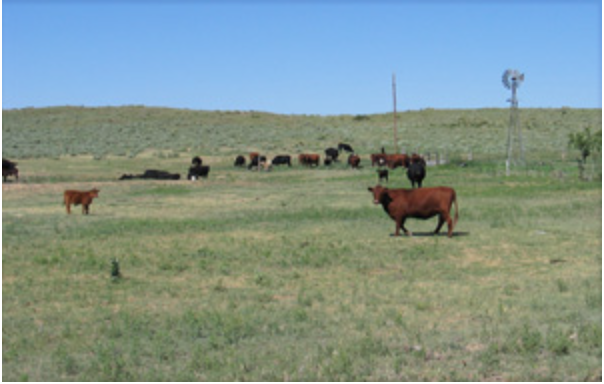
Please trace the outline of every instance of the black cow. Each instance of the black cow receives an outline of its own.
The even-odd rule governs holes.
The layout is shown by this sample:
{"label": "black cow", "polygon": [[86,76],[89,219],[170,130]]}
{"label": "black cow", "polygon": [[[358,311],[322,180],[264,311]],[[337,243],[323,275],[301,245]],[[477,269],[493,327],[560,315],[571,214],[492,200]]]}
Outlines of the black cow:
{"label": "black cow", "polygon": [[338,151],[345,151],[351,153],[355,152],[354,151],[352,147],[348,144],[343,143],[339,143],[338,146]]}
{"label": "black cow", "polygon": [[380,182],[384,179],[385,179],[387,183],[389,181],[388,176],[389,178],[389,172],[386,168],[385,170],[377,170],[378,176],[378,182]]}
{"label": "black cow", "polygon": [[325,152],[326,158],[330,158],[334,161],[337,161],[339,155],[339,151],[335,148],[332,147],[325,149]]}
{"label": "black cow", "polygon": [[291,167],[291,156],[289,155],[278,155],[273,158],[272,163],[274,165],[284,165],[286,164]]}
{"label": "black cow", "polygon": [[127,174],[122,175],[119,180],[138,179],[147,179],[168,180],[180,180],[180,174],[173,174],[166,171],[158,170],[146,170],[143,174],[139,175],[135,175]]}
{"label": "black cow", "polygon": [[2,171],[3,181],[6,182],[8,176],[15,176],[16,180],[20,179],[19,178],[19,173],[17,168],[16,167],[17,163],[3,158],[2,161]]}
{"label": "black cow", "polygon": [[238,155],[235,160],[234,165],[234,166],[238,167],[242,167],[245,166],[246,162],[246,160],[244,156],[240,155]]}
{"label": "black cow", "polygon": [[187,177],[188,180],[194,180],[200,178],[207,178],[210,171],[210,167],[208,166],[204,166],[200,165],[198,166],[193,166],[189,168],[189,171]]}
{"label": "black cow", "polygon": [[179,180],[180,178],[180,174],[173,174],[166,171],[158,170],[146,170],[144,173],[142,178],[147,179],[173,180]]}
{"label": "black cow", "polygon": [[419,161],[412,163],[408,166],[407,173],[407,177],[411,182],[414,189],[417,182],[419,188],[423,187],[422,186],[422,182],[426,175],[426,166],[424,162]]}
{"label": "black cow", "polygon": [[248,166],[248,170],[250,170],[255,167],[256,168],[264,163],[266,163],[266,156],[252,156],[251,159],[250,163]]}

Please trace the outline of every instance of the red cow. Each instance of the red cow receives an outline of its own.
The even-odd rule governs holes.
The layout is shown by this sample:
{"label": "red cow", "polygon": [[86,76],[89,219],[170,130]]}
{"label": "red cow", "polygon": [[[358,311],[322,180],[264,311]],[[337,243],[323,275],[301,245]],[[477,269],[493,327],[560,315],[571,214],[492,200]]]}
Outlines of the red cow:
{"label": "red cow", "polygon": [[313,166],[319,166],[320,164],[320,156],[317,154],[300,154],[298,157],[299,163],[300,165]]}
{"label": "red cow", "polygon": [[[374,204],[381,204],[385,211],[396,223],[396,227],[395,236],[399,236],[401,227],[407,236],[413,234],[404,227],[405,220],[409,217],[423,219],[427,219],[439,215],[439,221],[434,233],[437,235],[446,220],[448,227],[448,238],[452,237],[453,229],[458,220],[458,206],[454,189],[447,187],[439,187],[416,189],[411,190],[407,189],[389,189],[378,185],[367,189],[373,193]],[[450,211],[453,204],[455,205],[455,215],[452,220],[450,216]]]}
{"label": "red cow", "polygon": [[377,154],[371,154],[370,157],[371,161],[371,165],[374,166],[377,164],[380,166],[386,163],[386,156],[388,155],[381,153]]}
{"label": "red cow", "polygon": [[386,155],[386,162],[387,166],[391,169],[395,169],[400,166],[405,168],[408,167],[409,163],[409,158],[407,155],[403,154],[393,154],[391,155]]}
{"label": "red cow", "polygon": [[67,190],[64,193],[64,205],[66,206],[67,214],[71,213],[70,205],[73,204],[76,206],[82,204],[82,214],[89,214],[89,207],[92,202],[93,198],[98,197],[99,189],[93,189],[89,191],[85,191]]}
{"label": "red cow", "polygon": [[359,169],[360,163],[361,160],[359,156],[354,154],[351,154],[348,159],[348,164],[353,168]]}

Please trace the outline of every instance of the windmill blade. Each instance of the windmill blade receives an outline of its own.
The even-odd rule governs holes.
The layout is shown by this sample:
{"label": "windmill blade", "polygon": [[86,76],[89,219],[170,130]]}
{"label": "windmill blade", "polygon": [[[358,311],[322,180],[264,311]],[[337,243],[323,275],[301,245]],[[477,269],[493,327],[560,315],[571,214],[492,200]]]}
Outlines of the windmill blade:
{"label": "windmill blade", "polygon": [[511,87],[510,80],[510,76],[511,70],[509,69],[505,71],[504,72],[502,76],[502,82],[504,86],[508,89],[512,88]]}

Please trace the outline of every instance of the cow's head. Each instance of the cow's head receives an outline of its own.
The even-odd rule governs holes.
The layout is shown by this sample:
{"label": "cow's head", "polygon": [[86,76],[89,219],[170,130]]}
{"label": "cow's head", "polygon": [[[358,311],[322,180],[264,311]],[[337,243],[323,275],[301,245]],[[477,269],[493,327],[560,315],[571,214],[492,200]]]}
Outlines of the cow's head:
{"label": "cow's head", "polygon": [[98,198],[98,195],[99,193],[101,191],[95,188],[90,191],[89,192],[90,196],[96,198]]}
{"label": "cow's head", "polygon": [[379,185],[376,186],[367,188],[369,189],[367,190],[373,194],[374,202],[374,204],[380,204],[383,198],[386,194],[388,190],[388,189],[383,187]]}

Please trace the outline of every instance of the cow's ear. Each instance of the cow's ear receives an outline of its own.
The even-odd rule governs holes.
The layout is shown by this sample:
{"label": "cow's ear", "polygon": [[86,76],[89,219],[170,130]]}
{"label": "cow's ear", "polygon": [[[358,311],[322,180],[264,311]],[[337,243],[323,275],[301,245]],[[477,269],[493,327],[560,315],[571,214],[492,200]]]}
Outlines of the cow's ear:
{"label": "cow's ear", "polygon": [[368,187],[368,191],[373,192],[373,188],[372,187]]}

